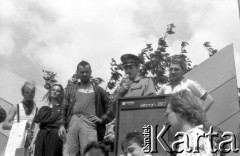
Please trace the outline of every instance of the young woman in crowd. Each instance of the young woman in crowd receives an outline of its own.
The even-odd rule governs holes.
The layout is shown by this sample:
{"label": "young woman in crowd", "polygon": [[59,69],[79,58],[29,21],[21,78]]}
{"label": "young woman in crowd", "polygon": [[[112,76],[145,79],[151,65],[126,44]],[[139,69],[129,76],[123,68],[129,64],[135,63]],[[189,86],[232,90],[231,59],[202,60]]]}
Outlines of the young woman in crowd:
{"label": "young woman in crowd", "polygon": [[35,142],[35,156],[61,156],[62,154],[63,142],[61,138],[59,138],[58,133],[59,124],[60,118],[60,110],[63,99],[64,94],[64,90],[61,84],[53,84],[46,95],[45,94],[44,98],[48,103],[48,105],[46,106],[41,107],[37,115],[34,120],[34,122],[39,124],[39,126],[40,130],[38,131],[37,135],[33,141],[31,146],[32,148]]}
{"label": "young woman in crowd", "polygon": [[23,98],[23,100],[19,103],[13,106],[10,110],[5,120],[2,125],[2,129],[6,130],[10,130],[8,141],[5,151],[5,156],[14,156],[16,152],[16,149],[26,147],[29,145],[31,141],[30,137],[24,137],[25,134],[30,127],[32,127],[33,120],[36,114],[37,110],[37,109],[36,105],[34,101],[36,87],[35,89],[35,83],[31,81],[26,81],[23,86],[22,85],[21,91]]}
{"label": "young woman in crowd", "polygon": [[214,153],[211,153],[211,143],[208,137],[199,137],[205,133],[207,132],[205,130],[209,129],[204,123],[206,122],[205,113],[203,109],[199,103],[199,100],[188,91],[187,90],[183,90],[177,93],[176,93],[171,97],[166,110],[166,115],[169,123],[172,127],[172,128],[178,132],[180,132],[179,135],[179,139],[172,143],[173,147],[173,149],[177,154],[177,156],[182,156],[180,155],[188,156],[198,156],[202,155],[207,156],[214,156]]}

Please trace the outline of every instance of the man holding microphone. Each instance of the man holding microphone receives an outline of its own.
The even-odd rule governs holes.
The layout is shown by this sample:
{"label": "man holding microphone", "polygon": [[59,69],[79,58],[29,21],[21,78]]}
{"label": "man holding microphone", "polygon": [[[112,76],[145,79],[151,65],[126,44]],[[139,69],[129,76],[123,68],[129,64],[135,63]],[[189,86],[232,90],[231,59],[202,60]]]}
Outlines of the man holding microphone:
{"label": "man holding microphone", "polygon": [[117,94],[117,98],[120,97],[128,97],[139,96],[154,95],[156,91],[154,85],[154,84],[151,78],[143,77],[141,77],[139,73],[140,69],[140,62],[139,58],[135,55],[131,54],[125,54],[121,56],[121,59],[126,76],[126,81],[123,82],[118,93]]}
{"label": "man holding microphone", "polygon": [[[118,98],[123,97],[131,97],[144,96],[157,94],[155,89],[154,84],[151,78],[143,77],[140,76],[140,60],[137,55],[129,54],[125,54],[120,57],[122,62],[123,68],[125,72],[125,77],[120,84],[120,88],[116,94],[114,98],[113,111],[116,112],[116,102]],[[114,130],[115,118],[112,122],[107,125],[107,133],[105,137],[105,139],[113,141],[115,137]]]}

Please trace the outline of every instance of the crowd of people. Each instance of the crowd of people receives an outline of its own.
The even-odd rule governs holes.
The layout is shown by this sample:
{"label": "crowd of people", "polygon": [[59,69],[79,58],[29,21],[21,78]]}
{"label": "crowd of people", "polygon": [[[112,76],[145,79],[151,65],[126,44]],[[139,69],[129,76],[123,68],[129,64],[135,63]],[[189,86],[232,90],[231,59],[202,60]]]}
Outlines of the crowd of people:
{"label": "crowd of people", "polygon": [[[172,58],[169,68],[169,83],[163,85],[159,91],[156,91],[154,84],[151,78],[143,77],[139,74],[140,70],[140,61],[138,57],[132,54],[124,54],[121,58],[122,63],[126,76],[113,99],[110,99],[109,95],[100,87],[91,83],[91,77],[92,71],[91,66],[87,61],[82,61],[77,65],[76,74],[80,83],[70,85],[64,89],[61,84],[53,83],[44,98],[46,105],[38,109],[34,103],[35,87],[34,82],[26,81],[21,90],[23,97],[23,101],[12,107],[7,115],[5,120],[0,116],[3,123],[2,128],[6,130],[11,130],[8,142],[16,142],[10,149],[28,148],[31,154],[37,156],[78,156],[109,155],[109,151],[113,150],[113,145],[108,145],[106,140],[114,142],[115,136],[114,129],[115,123],[116,103],[118,98],[123,97],[129,97],[172,94],[167,105],[165,114],[168,122],[173,128],[172,135],[179,131],[184,132],[190,136],[190,147],[194,148],[195,135],[202,133],[208,128],[205,114],[210,108],[214,102],[212,96],[199,84],[195,81],[183,78],[186,71],[186,62],[178,58]],[[124,140],[122,140],[122,153],[125,155],[133,155],[142,156],[147,154],[142,151],[143,139],[142,132],[129,132]],[[183,144],[177,148],[186,149],[185,151],[176,155],[198,154],[207,155],[215,155],[211,152],[211,146],[210,142],[206,137],[200,140],[200,148],[199,153],[190,153],[186,152],[188,147]],[[12,136],[20,135],[16,131],[15,124],[20,124],[23,120],[28,128],[35,132],[32,136],[22,137],[18,140]],[[8,147],[6,147],[5,155],[10,156]],[[179,138],[185,140],[186,136]],[[13,156],[17,153],[11,151]]]}

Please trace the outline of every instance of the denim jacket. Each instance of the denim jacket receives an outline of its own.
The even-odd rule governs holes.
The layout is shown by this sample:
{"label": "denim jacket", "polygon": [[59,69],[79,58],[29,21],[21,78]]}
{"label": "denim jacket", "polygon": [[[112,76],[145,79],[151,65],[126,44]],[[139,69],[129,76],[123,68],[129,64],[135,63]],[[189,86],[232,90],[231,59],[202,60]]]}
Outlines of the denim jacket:
{"label": "denim jacket", "polygon": [[[101,124],[97,124],[97,129],[98,139],[100,142],[103,138],[106,130],[106,126],[105,125],[111,121],[114,117],[114,115],[112,111],[112,105],[110,100],[108,96],[104,90],[100,87],[96,85],[92,84],[94,90],[95,96],[95,104],[96,116],[102,119],[103,123]],[[79,88],[79,86],[78,84],[74,84],[72,85],[67,87],[65,90],[64,98],[63,103],[61,107],[61,122],[60,126],[64,125],[67,130],[68,126],[68,125],[70,121],[73,114],[73,110],[76,100],[75,95],[76,97],[76,93]]]}

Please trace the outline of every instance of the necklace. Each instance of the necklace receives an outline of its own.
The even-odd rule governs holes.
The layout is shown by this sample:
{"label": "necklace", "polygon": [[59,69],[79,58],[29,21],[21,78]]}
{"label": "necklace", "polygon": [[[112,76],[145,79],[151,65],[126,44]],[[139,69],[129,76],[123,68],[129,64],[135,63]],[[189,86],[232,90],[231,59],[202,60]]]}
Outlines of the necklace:
{"label": "necklace", "polygon": [[88,92],[89,92],[91,88],[91,85],[85,89],[87,93]]}
{"label": "necklace", "polygon": [[26,115],[30,115],[33,109],[34,103],[35,102],[29,103],[30,102],[25,103],[27,102],[21,102],[23,103],[23,107],[26,114]]}
{"label": "necklace", "polygon": [[89,93],[92,88],[92,85],[91,84],[86,86],[81,86],[79,89],[85,92]]}

